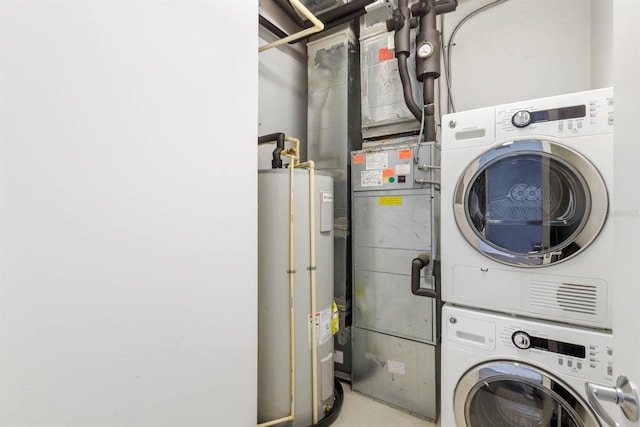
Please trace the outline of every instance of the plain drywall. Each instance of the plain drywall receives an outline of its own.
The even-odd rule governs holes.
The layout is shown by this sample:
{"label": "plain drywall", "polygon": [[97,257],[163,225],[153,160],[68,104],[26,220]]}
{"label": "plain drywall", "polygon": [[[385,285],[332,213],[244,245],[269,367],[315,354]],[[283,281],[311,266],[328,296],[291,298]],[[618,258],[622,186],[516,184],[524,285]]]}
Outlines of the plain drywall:
{"label": "plain drywall", "polygon": [[[294,50],[288,45],[271,49],[263,52],[259,55],[258,131],[261,136],[276,132],[284,132],[286,136],[299,138],[302,142],[302,158],[306,160],[307,110],[307,69],[306,50],[301,42]],[[275,145],[264,145],[259,148],[259,169],[271,168],[272,153]],[[261,28],[259,43],[263,45],[277,39]],[[289,161],[284,159],[285,165]]]}
{"label": "plain drywall", "polygon": [[[613,294],[614,379],[623,374],[636,386],[640,385],[640,365],[637,360],[640,349],[640,311],[637,304],[640,299],[640,288],[638,284],[638,255],[637,246],[640,239],[640,194],[638,190],[638,166],[640,162],[640,127],[638,126],[640,90],[640,52],[636,46],[640,37],[640,2],[625,0],[614,0],[613,26],[615,103],[614,168],[615,190],[613,196],[614,205],[609,215],[613,225],[615,250],[615,272]],[[611,415],[624,427],[638,426],[638,422],[628,421],[618,409],[612,409]]]}
{"label": "plain drywall", "polygon": [[1,48],[0,247],[0,426],[252,426],[256,421],[257,261],[256,198],[257,46],[257,1],[224,2],[193,0],[144,1],[3,0],[0,7]]}
{"label": "plain drywall", "polygon": [[591,0],[591,88],[596,88],[609,87],[613,86],[613,35],[614,31],[613,22],[613,6],[614,0]]}
{"label": "plain drywall", "polygon": [[[461,26],[455,37],[451,53],[451,84],[456,112],[511,102],[585,90],[591,88],[591,62],[590,55],[591,33],[591,5],[589,0],[508,0],[474,16]],[[457,11],[444,15],[444,42],[447,46],[453,29],[469,13],[491,2],[487,0],[460,1]],[[445,85],[442,81],[443,94]]]}

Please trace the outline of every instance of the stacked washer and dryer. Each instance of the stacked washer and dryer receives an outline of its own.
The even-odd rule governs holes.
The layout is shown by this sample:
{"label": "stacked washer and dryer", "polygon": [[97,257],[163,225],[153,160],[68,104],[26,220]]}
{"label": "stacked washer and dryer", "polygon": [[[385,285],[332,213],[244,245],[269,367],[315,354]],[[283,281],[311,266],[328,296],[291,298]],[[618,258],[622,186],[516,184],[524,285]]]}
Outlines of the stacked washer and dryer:
{"label": "stacked washer and dryer", "polygon": [[607,88],[445,115],[442,120],[441,247],[442,299],[446,302],[442,314],[441,426],[446,427],[531,426],[605,426],[596,396],[589,396],[587,384],[613,384],[611,303],[613,252],[611,224],[607,220],[613,188],[613,89]]}

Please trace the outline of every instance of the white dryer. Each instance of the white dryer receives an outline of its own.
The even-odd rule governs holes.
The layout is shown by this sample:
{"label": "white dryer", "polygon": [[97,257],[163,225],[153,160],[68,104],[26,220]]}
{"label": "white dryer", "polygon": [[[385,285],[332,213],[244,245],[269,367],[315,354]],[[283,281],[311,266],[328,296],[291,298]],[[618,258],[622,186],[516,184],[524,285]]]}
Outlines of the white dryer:
{"label": "white dryer", "polygon": [[611,281],[614,256],[611,225],[607,220],[613,188],[613,89],[607,88],[451,114],[443,117],[441,164],[442,169],[441,248],[442,299],[457,304],[606,329],[611,329]]}
{"label": "white dryer", "polygon": [[[441,396],[441,427],[511,427],[515,426],[560,427],[598,427],[606,425],[589,404],[586,388],[586,383],[607,384],[613,383],[612,352],[612,338],[610,334],[581,327],[561,326],[548,322],[531,320],[481,311],[454,307],[447,304],[443,308]],[[609,403],[604,410],[615,413]]]}

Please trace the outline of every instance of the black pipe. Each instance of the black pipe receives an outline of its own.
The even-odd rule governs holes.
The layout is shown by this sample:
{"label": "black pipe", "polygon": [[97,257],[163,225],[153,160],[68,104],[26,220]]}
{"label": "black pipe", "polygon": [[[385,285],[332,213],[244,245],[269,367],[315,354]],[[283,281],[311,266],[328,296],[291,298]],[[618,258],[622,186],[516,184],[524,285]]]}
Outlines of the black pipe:
{"label": "black pipe", "polygon": [[280,39],[282,39],[288,36],[285,32],[270,21],[266,18],[259,14],[259,25],[260,25],[266,29],[274,35]]}
{"label": "black pipe", "polygon": [[435,142],[436,138],[435,115],[435,108],[434,104],[435,100],[434,92],[435,82],[435,77],[432,75],[428,75],[424,78],[423,85],[423,96],[425,112],[425,120],[424,127],[425,141],[430,142]]}
{"label": "black pipe", "polygon": [[434,298],[439,298],[438,286],[436,286],[437,280],[434,280],[434,289],[420,288],[420,271],[429,264],[431,260],[429,254],[421,254],[412,260],[411,273],[411,290],[412,294],[419,296]]}
{"label": "black pipe", "polygon": [[422,122],[422,110],[413,99],[412,86],[407,64],[408,53],[403,52],[399,54],[396,52],[399,73],[403,89],[403,93],[406,105],[410,111],[419,122]]}
{"label": "black pipe", "polygon": [[[350,8],[350,13],[340,16],[335,19],[328,21],[321,20],[324,24],[324,29],[319,32],[300,39],[289,42],[288,44],[292,45],[308,39],[310,37],[319,35],[326,31],[338,26],[356,19],[365,14],[366,14],[366,9],[362,8],[356,9]],[[284,38],[288,36],[285,32],[270,21],[259,14],[259,24],[276,36],[280,39]],[[365,1],[371,2],[371,0],[367,0]],[[306,27],[310,27],[313,25],[309,25]],[[350,5],[351,3],[346,4]]]}
{"label": "black pipe", "polygon": [[435,116],[435,109],[434,105],[435,99],[435,79],[439,78],[440,74],[440,34],[436,27],[436,10],[434,0],[422,0],[412,6],[411,11],[414,17],[419,17],[419,29],[416,39],[416,49],[426,45],[430,46],[431,52],[428,56],[424,57],[416,54],[416,73],[418,81],[423,82],[424,123],[423,130],[425,137],[424,141],[435,141],[436,137]]}
{"label": "black pipe", "polygon": [[258,145],[276,142],[276,147],[273,152],[272,167],[274,169],[278,168],[282,168],[283,163],[281,157],[281,153],[284,148],[285,142],[285,133],[273,133],[258,137]]}
{"label": "black pipe", "polygon": [[280,7],[294,22],[294,23],[300,27],[305,27],[305,21],[299,16],[295,10],[288,1],[284,0],[273,0],[276,5]]}
{"label": "black pipe", "polygon": [[[370,4],[376,0],[353,0],[348,3],[315,16],[323,23],[328,23],[335,20],[342,19],[346,16],[362,9],[362,14],[366,13],[365,7]],[[312,26],[312,23],[308,20],[305,21],[305,26],[308,27]]]}
{"label": "black pipe", "polygon": [[[313,35],[323,34],[322,33],[326,31],[335,27],[351,21],[358,18],[366,13],[366,11],[363,7],[362,9],[356,10],[347,15],[345,15],[334,20],[328,22],[324,24],[324,29],[320,32]],[[325,21],[320,21],[323,22]]]}

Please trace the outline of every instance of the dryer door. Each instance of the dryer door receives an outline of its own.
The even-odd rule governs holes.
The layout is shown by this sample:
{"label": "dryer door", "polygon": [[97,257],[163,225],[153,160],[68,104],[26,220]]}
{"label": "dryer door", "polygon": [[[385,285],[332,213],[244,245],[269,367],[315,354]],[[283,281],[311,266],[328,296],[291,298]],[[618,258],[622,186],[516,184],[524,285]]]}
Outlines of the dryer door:
{"label": "dryer door", "polygon": [[534,367],[521,363],[502,361],[484,363],[472,369],[465,374],[457,385],[454,396],[455,419],[458,427],[506,427],[510,426],[529,427],[599,427],[600,424],[583,399],[569,387],[547,373]]}
{"label": "dryer door", "polygon": [[605,183],[598,171],[587,159],[573,150],[553,142],[541,140],[521,140],[500,144],[476,159],[465,171],[458,183],[454,196],[454,213],[459,228],[469,243],[486,256],[503,263],[523,267],[535,267],[544,266],[571,258],[585,248],[595,239],[605,223],[608,210],[608,198]]}

